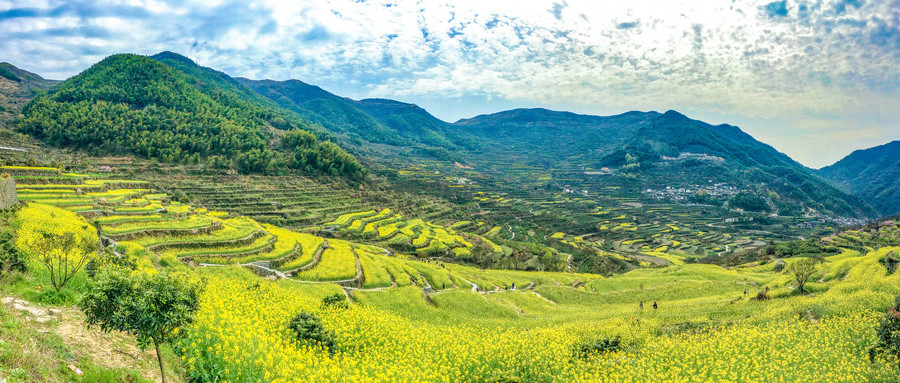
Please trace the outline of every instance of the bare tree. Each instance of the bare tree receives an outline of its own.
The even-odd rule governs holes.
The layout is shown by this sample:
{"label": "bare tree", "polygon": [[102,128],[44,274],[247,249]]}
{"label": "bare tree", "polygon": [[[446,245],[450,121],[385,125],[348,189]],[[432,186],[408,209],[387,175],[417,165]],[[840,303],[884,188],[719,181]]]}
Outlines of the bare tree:
{"label": "bare tree", "polygon": [[49,272],[51,283],[58,293],[79,271],[80,271],[91,258],[93,254],[97,249],[97,243],[77,238],[74,233],[69,232],[62,235],[56,235],[42,231],[33,245],[39,256],[41,261]]}
{"label": "bare tree", "polygon": [[792,274],[797,282],[798,287],[800,294],[806,294],[807,292],[804,288],[805,285],[818,269],[818,260],[811,258],[806,258],[790,264],[787,268],[788,273]]}

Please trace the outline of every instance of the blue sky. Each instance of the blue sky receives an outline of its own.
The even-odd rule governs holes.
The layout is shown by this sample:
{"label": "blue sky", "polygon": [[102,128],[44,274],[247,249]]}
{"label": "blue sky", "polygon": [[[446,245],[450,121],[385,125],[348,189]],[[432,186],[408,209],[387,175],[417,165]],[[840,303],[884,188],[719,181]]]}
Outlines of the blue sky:
{"label": "blue sky", "polygon": [[321,0],[256,2],[219,0],[192,2],[157,0],[102,1],[0,0],[0,59],[50,78],[62,79],[75,74],[108,55],[126,52],[150,55],[168,49],[232,75],[260,79],[300,79],[349,98],[383,97],[416,103],[447,121],[517,107],[543,107],[604,115],[636,110],[675,110],[711,123],[731,123],[812,168],[830,164],[854,150],[900,139],[900,0],[670,1],[510,1],[506,0],[412,1]]}

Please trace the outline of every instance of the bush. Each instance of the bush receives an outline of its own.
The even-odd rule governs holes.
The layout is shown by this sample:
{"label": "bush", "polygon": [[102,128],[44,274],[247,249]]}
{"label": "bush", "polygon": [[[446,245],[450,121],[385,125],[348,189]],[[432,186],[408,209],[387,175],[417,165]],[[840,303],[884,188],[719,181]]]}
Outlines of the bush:
{"label": "bush", "polygon": [[870,359],[874,362],[876,355],[883,353],[887,353],[900,358],[900,294],[895,299],[895,305],[889,309],[881,323],[877,333],[878,340],[875,346],[869,349],[869,353]]}
{"label": "bush", "polygon": [[780,272],[784,270],[785,269],[787,265],[785,261],[780,259],[775,262],[773,270],[776,272]]}
{"label": "bush", "polygon": [[173,193],[172,200],[175,201],[183,203],[188,203],[191,201],[190,200],[182,190],[177,190]]}
{"label": "bush", "polygon": [[345,309],[349,307],[349,304],[344,294],[337,293],[323,298],[322,303],[323,308],[336,308]]}
{"label": "bush", "polygon": [[0,275],[8,271],[14,270],[22,272],[26,272],[26,268],[24,260],[21,256],[14,244],[14,237],[12,233],[8,231],[0,231]]}
{"label": "bush", "polygon": [[576,356],[582,359],[586,359],[594,355],[617,351],[621,349],[621,343],[618,337],[612,338],[604,338],[580,344],[576,346]]}
{"label": "bush", "polygon": [[327,349],[332,355],[336,346],[336,341],[332,332],[324,328],[319,318],[311,313],[305,312],[302,312],[292,317],[288,326],[296,334],[296,341],[317,344]]}
{"label": "bush", "polygon": [[888,254],[883,258],[882,257],[882,262],[887,270],[889,274],[893,274],[898,269],[898,265],[900,265],[900,254],[892,252]]}

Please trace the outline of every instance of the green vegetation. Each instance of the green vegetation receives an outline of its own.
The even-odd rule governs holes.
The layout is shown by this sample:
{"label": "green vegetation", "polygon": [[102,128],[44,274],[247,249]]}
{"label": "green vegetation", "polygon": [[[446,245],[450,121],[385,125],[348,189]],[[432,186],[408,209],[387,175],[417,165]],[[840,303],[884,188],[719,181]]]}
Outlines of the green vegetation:
{"label": "green vegetation", "polygon": [[880,324],[877,331],[878,339],[877,344],[869,350],[870,358],[875,363],[876,357],[879,353],[886,353],[891,354],[896,357],[900,358],[900,295],[898,295],[893,306],[888,310]]}
{"label": "green vegetation", "polygon": [[199,307],[199,297],[203,287],[196,278],[164,272],[160,273],[132,273],[128,271],[111,271],[101,273],[96,284],[81,301],[81,307],[85,314],[87,325],[96,325],[106,332],[113,330],[128,332],[136,336],[139,345],[143,350],[152,343],[157,355],[162,382],[166,381],[160,345],[172,342],[179,328],[189,325],[194,320],[194,316]]}
{"label": "green vegetation", "polygon": [[[147,158],[176,163],[197,163],[203,161],[214,167],[233,168],[242,173],[272,173],[286,168],[338,176],[361,177],[365,170],[356,159],[332,143],[321,141],[307,130],[312,129],[304,122],[296,118],[285,119],[284,113],[248,101],[237,94],[223,89],[198,89],[190,84],[198,80],[148,57],[132,55],[113,55],[96,64],[84,72],[52,88],[49,93],[35,98],[24,110],[25,117],[18,130],[56,145],[88,149],[101,153],[117,153],[123,150]],[[279,138],[280,146],[272,147],[269,142]]]}
{"label": "green vegetation", "polygon": [[310,342],[315,346],[320,346],[328,350],[333,353],[336,345],[334,335],[323,326],[321,320],[313,314],[306,312],[302,312],[291,318],[288,327],[295,333],[296,341],[301,342]]}
{"label": "green vegetation", "polygon": [[893,141],[886,144],[863,150],[857,150],[834,164],[821,169],[816,172],[843,190],[858,196],[869,202],[883,216],[900,214],[900,187],[900,169],[897,165],[900,160],[900,141]]}

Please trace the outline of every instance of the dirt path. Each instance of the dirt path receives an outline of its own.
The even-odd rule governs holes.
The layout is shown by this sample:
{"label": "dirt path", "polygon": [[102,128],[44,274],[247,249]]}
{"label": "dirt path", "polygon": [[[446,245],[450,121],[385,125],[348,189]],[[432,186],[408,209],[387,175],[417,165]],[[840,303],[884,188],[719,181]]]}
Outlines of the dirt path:
{"label": "dirt path", "polygon": [[[155,351],[152,348],[144,351],[138,349],[136,339],[132,336],[126,333],[115,331],[104,333],[97,327],[88,328],[85,324],[85,317],[81,311],[74,307],[40,306],[34,305],[43,309],[59,309],[62,314],[57,320],[53,320],[43,324],[33,320],[23,320],[21,324],[34,330],[40,338],[49,333],[55,333],[74,355],[76,359],[83,358],[104,369],[129,369],[137,372],[146,379],[155,382],[161,382],[160,373]],[[174,372],[172,359],[164,359],[167,382],[184,383],[183,379]],[[41,344],[39,338],[36,343]]]}

